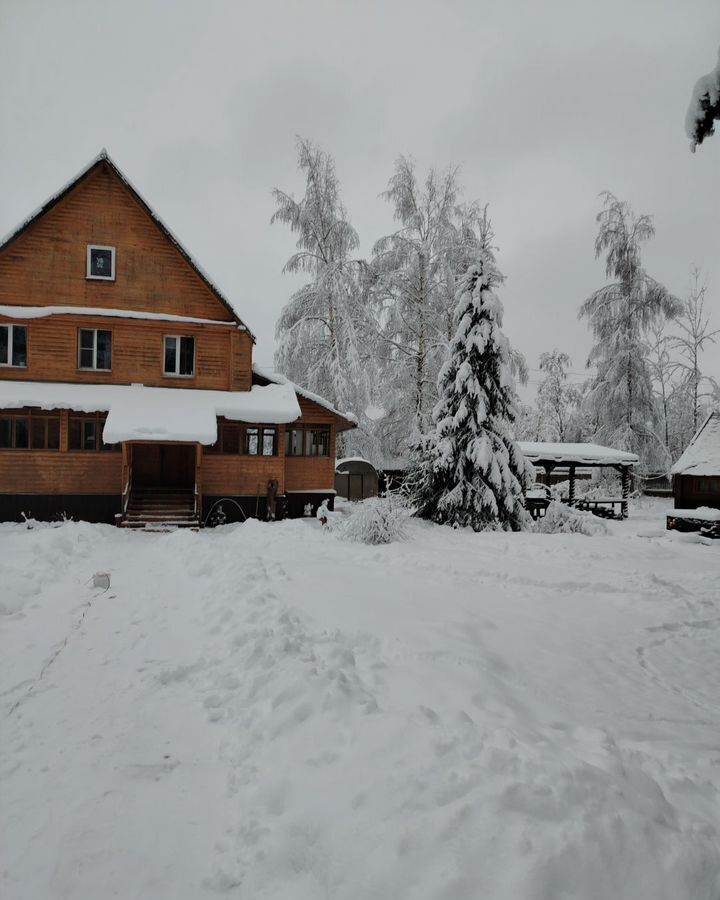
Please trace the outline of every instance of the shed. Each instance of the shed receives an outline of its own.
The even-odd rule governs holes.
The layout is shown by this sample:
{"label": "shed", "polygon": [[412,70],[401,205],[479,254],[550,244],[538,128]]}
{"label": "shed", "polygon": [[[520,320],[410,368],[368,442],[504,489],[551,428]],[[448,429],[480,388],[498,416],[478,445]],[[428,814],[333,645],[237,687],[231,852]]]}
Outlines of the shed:
{"label": "shed", "polygon": [[720,508],[720,413],[714,411],[707,418],[691,440],[687,448],[671,469],[673,484],[674,505],[676,509],[696,509],[700,507]]}
{"label": "shed", "polygon": [[361,457],[349,457],[337,460],[335,471],[335,484],[336,494],[349,500],[360,500],[372,497],[377,497],[379,485],[378,473],[374,466],[367,460]]}

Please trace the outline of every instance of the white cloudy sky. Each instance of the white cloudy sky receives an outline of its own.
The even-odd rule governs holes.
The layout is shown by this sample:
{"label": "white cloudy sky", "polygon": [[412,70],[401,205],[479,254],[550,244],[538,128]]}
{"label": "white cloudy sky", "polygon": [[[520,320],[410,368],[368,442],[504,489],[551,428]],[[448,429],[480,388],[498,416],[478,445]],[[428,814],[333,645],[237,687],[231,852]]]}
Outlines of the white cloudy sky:
{"label": "white cloudy sky", "polygon": [[[720,320],[720,133],[691,155],[682,125],[693,81],[713,67],[720,39],[720,4],[715,0],[451,0],[224,2],[220,0],[86,2],[67,0],[0,0],[0,233],[5,233],[104,147],[219,284],[258,337],[257,360],[271,363],[275,318],[296,283],[280,271],[294,244],[288,231],[270,224],[273,185],[300,192],[303,186],[295,169],[295,134],[307,136],[335,155],[348,209],[368,254],[374,239],[393,228],[391,210],[380,198],[398,153],[414,154],[420,167],[460,163],[466,196],[489,202],[507,282],[503,291],[508,335],[536,367],[539,352],[557,345],[572,354],[574,371],[581,372],[590,343],[586,325],[576,319],[579,303],[604,281],[603,266],[592,255],[599,192],[607,188],[656,218],[657,236],[644,253],[647,270],[679,295],[686,291],[690,264],[702,265],[709,287],[709,305]],[[707,356],[708,369],[720,376],[720,348]]]}

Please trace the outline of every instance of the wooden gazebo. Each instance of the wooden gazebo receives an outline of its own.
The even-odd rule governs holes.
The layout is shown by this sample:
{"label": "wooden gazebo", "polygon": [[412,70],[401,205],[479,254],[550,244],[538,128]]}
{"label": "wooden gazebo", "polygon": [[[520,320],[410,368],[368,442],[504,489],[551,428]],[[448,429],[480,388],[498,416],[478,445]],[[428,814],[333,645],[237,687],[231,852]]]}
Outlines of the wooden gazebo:
{"label": "wooden gazebo", "polygon": [[617,498],[598,499],[591,502],[598,507],[602,505],[619,506],[622,518],[628,518],[628,499],[630,491],[630,479],[632,468],[638,461],[638,456],[632,453],[589,443],[517,442],[524,456],[535,466],[545,470],[547,483],[552,470],[559,468],[567,471],[569,484],[568,503],[572,506],[576,505],[575,490],[575,479],[576,469],[580,467],[610,467],[621,473],[621,496]]}

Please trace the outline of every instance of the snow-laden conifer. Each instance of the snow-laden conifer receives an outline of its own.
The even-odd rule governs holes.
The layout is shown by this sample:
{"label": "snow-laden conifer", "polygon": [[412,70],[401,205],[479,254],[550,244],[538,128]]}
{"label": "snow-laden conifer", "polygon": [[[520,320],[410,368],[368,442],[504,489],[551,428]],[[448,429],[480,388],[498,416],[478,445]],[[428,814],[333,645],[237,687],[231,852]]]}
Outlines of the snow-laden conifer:
{"label": "snow-laden conifer", "polygon": [[459,284],[455,314],[455,332],[448,359],[441,370],[438,383],[440,398],[433,412],[435,431],[416,448],[416,465],[413,474],[417,514],[440,523],[471,527],[475,530],[496,527],[516,531],[527,523],[523,493],[532,481],[532,470],[514,440],[512,426],[516,416],[516,397],[513,377],[511,348],[502,330],[503,306],[492,289],[504,279],[495,264],[492,252],[487,245],[480,251],[477,262],[469,267]]}

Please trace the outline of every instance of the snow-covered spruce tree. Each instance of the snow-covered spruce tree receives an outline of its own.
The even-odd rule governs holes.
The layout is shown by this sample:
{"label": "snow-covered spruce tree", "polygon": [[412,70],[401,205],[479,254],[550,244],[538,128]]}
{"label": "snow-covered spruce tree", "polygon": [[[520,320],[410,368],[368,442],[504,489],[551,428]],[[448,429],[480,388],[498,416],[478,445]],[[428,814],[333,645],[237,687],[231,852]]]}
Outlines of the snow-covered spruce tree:
{"label": "snow-covered spruce tree", "polygon": [[309,274],[310,281],[294,293],[282,311],[276,325],[277,348],[275,362],[277,368],[297,383],[325,397],[341,410],[362,411],[366,405],[367,344],[361,264],[350,256],[360,243],[357,234],[349,222],[340,195],[340,187],[332,157],[305,139],[298,138],[298,167],[304,173],[306,181],[304,196],[299,200],[278,189],[272,193],[278,208],[270,221],[286,223],[298,236],[297,249],[284,266],[284,272]]}
{"label": "snow-covered spruce tree", "polygon": [[717,65],[711,72],[701,77],[696,83],[693,89],[690,103],[687,111],[685,125],[687,134],[690,139],[692,152],[708,137],[714,134],[715,127],[714,122],[720,119],[720,53]]}
{"label": "snow-covered spruce tree", "polygon": [[595,365],[597,370],[585,398],[588,413],[597,423],[596,439],[599,443],[638,453],[643,468],[655,470],[663,465],[664,451],[648,356],[648,330],[664,318],[675,318],[683,306],[666,288],[648,276],[641,264],[640,244],[654,235],[654,227],[648,215],[635,217],[629,205],[606,191],[603,208],[597,217],[600,226],[595,245],[596,258],[606,252],[606,273],[617,280],[594,292],[582,305],[578,316],[589,318],[595,341],[588,358],[588,366]]}
{"label": "snow-covered spruce tree", "polygon": [[515,442],[512,428],[516,413],[516,397],[511,368],[511,348],[502,330],[503,307],[492,288],[503,281],[490,249],[483,249],[475,265],[471,265],[459,284],[455,314],[456,329],[450,348],[450,357],[442,367],[438,382],[440,398],[433,412],[434,432],[416,448],[414,477],[416,515],[444,524],[470,527],[477,531],[489,528],[519,530],[528,523],[522,493],[532,482],[532,469]]}

